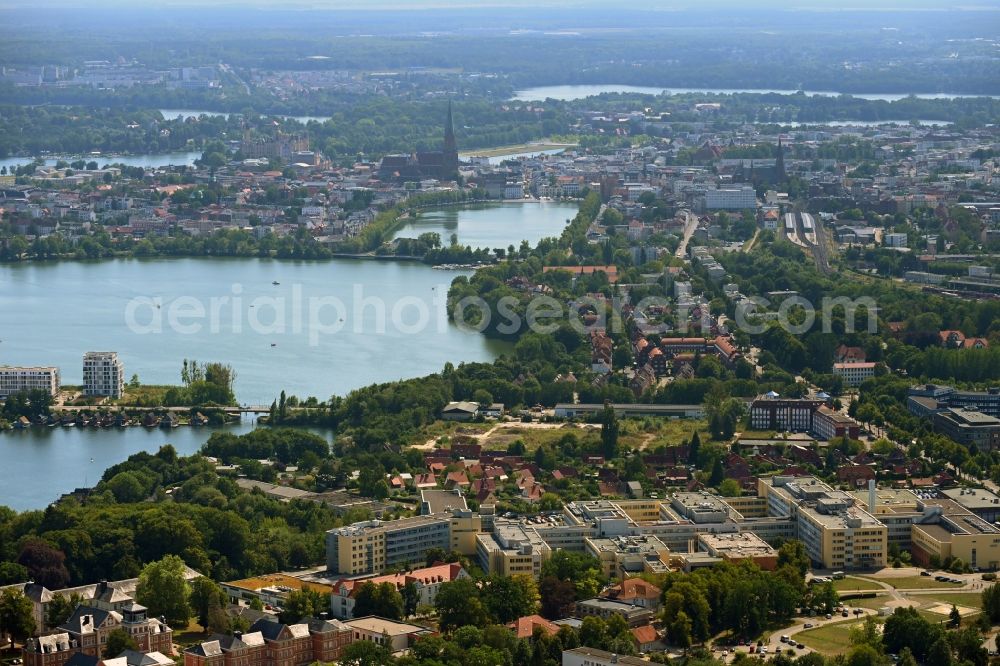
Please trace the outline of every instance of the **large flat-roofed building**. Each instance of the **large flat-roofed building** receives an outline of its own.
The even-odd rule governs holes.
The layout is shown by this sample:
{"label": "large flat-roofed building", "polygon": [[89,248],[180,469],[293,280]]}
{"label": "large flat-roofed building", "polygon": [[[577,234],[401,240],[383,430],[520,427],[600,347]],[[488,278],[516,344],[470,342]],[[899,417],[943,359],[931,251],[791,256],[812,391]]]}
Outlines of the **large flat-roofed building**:
{"label": "large flat-roofed building", "polygon": [[28,367],[0,366],[0,398],[5,398],[16,393],[34,390],[42,390],[51,396],[58,395],[60,388],[60,373],[57,367]]}
{"label": "large flat-roofed building", "polygon": [[[622,403],[612,403],[611,406],[619,418],[628,417],[654,416],[672,418],[704,418],[704,409],[702,405]],[[554,415],[559,418],[576,418],[589,416],[600,413],[604,408],[604,404],[590,403],[558,403],[554,409]]]}
{"label": "large flat-roofed building", "polygon": [[118,398],[122,397],[124,390],[124,367],[116,352],[86,352],[83,358],[83,387],[85,395]]}
{"label": "large flat-roofed building", "polygon": [[867,379],[875,376],[875,370],[876,364],[872,362],[845,362],[845,363],[833,363],[833,374],[841,376],[845,385],[853,387],[858,386]]}
{"label": "large flat-roofed building", "polygon": [[312,590],[325,596],[330,594],[333,589],[331,585],[303,580],[286,574],[275,573],[263,575],[251,578],[221,583],[220,586],[229,598],[230,602],[236,604],[242,601],[260,600],[264,605],[283,607],[291,592],[301,590]]}
{"label": "large flat-roofed building", "polygon": [[968,511],[991,523],[1000,519],[1000,497],[988,490],[981,488],[953,488],[940,491],[947,497]]}
{"label": "large flat-roofed building", "polygon": [[581,647],[569,650],[565,650],[562,654],[561,666],[648,666],[650,662],[635,656],[621,655],[593,648]]}
{"label": "large flat-roofed building", "polygon": [[508,519],[496,519],[494,523],[492,533],[477,535],[476,540],[477,545],[476,554],[481,567],[488,573],[509,576],[520,574],[539,578],[542,564],[550,557],[552,550],[537,531],[517,521]]}
{"label": "large flat-roofed building", "polygon": [[655,612],[651,609],[625,602],[597,597],[592,599],[577,601],[574,607],[574,615],[581,619],[588,616],[594,616],[607,619],[614,615],[620,615],[631,628],[648,624],[655,618]]}
{"label": "large flat-roofed building", "polygon": [[823,404],[823,400],[805,399],[792,399],[782,398],[773,392],[759,397],[752,402],[750,408],[750,415],[751,427],[756,430],[770,430],[800,432],[809,432],[813,426],[813,413]]}
{"label": "large flat-roofed building", "polygon": [[600,562],[604,575],[610,578],[623,579],[633,575],[665,569],[665,563],[669,561],[669,549],[658,537],[651,535],[640,535],[638,536],[622,536],[611,538],[586,538],[584,542],[586,552],[597,558]]}
{"label": "large flat-roofed building", "polygon": [[967,447],[975,446],[979,452],[991,451],[1000,447],[1000,419],[981,412],[967,409],[958,409],[950,407],[933,414],[933,422],[936,430]]}
{"label": "large flat-roofed building", "polygon": [[758,492],[768,499],[769,512],[773,515],[791,515],[796,521],[796,537],[803,541],[810,557],[819,567],[837,569],[885,567],[887,552],[887,528],[883,523],[856,504],[854,497],[848,493],[837,491],[814,477],[775,476],[758,480]]}
{"label": "large flat-roofed building", "polygon": [[[920,415],[949,407],[960,408],[970,408],[1000,419],[1000,387],[992,387],[985,391],[957,390],[950,386],[931,384],[912,386],[908,392],[908,405],[911,411]],[[914,400],[920,397],[924,400]]]}
{"label": "large flat-roofed building", "polygon": [[364,575],[381,573],[390,568],[424,562],[427,549],[440,548],[448,552],[457,551],[470,556],[476,553],[475,542],[481,528],[480,514],[469,511],[454,511],[453,513],[411,517],[393,521],[367,521],[328,531],[326,537],[328,570],[345,575]]}
{"label": "large flat-roofed building", "polygon": [[858,439],[860,434],[860,425],[851,417],[822,405],[813,413],[813,422],[811,430],[820,439],[828,440],[843,437]]}
{"label": "large flat-roofed building", "polygon": [[729,517],[730,508],[720,496],[704,493],[676,493],[671,500],[671,507],[680,515],[698,524],[705,523],[721,523],[726,521]]}
{"label": "large flat-roofed building", "polygon": [[942,562],[949,558],[961,559],[968,566],[986,569],[1000,568],[1000,529],[949,500],[935,500],[921,520],[913,525],[912,550],[914,562],[927,567],[934,556]]}
{"label": "large flat-roofed building", "polygon": [[732,534],[700,534],[698,538],[700,550],[729,561],[739,561],[746,560],[757,564],[761,569],[774,570],[777,565],[777,551],[754,533],[745,532]]}
{"label": "large flat-roofed building", "polygon": [[755,209],[757,204],[756,193],[753,187],[749,185],[743,185],[720,189],[710,189],[705,191],[705,209],[710,210],[732,210]]}

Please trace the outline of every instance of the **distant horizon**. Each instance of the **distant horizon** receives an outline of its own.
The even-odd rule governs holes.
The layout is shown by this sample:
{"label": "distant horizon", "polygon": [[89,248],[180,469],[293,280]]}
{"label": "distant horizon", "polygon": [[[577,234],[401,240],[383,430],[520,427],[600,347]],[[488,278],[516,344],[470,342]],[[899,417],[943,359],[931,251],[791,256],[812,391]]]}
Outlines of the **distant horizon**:
{"label": "distant horizon", "polygon": [[[160,10],[171,7],[180,8],[244,7],[273,11],[341,11],[364,12],[439,10],[471,11],[510,8],[576,8],[595,11],[622,12],[621,8],[612,8],[597,0],[459,0],[452,2],[445,0],[294,0],[277,5],[261,0],[211,0],[207,2],[195,0],[97,0],[87,5],[88,10],[111,8],[135,10]],[[919,0],[879,0],[878,5],[830,6],[827,0],[761,0],[751,3],[728,0],[639,0],[630,5],[628,11],[639,12],[709,11],[722,9],[827,12],[930,11],[1000,11],[1000,0],[982,2]],[[50,9],[81,8],[78,2],[71,0],[2,0],[0,10],[24,9],[41,10]]]}

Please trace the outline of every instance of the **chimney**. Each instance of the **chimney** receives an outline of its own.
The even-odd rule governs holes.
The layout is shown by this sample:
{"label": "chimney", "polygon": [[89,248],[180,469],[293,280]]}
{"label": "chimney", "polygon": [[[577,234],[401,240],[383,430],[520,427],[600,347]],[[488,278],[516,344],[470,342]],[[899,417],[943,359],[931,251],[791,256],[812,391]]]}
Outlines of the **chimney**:
{"label": "chimney", "polygon": [[238,640],[241,640],[243,635],[242,631],[234,631],[233,634],[234,638]]}
{"label": "chimney", "polygon": [[321,620],[325,621],[329,619],[329,613],[325,611],[322,611],[319,616]]}
{"label": "chimney", "polygon": [[874,479],[870,479],[868,483],[869,496],[868,505],[868,509],[870,513],[875,513],[876,505],[876,483]]}
{"label": "chimney", "polygon": [[108,588],[108,581],[105,579],[101,579],[99,583],[99,593],[101,593],[105,592]]}

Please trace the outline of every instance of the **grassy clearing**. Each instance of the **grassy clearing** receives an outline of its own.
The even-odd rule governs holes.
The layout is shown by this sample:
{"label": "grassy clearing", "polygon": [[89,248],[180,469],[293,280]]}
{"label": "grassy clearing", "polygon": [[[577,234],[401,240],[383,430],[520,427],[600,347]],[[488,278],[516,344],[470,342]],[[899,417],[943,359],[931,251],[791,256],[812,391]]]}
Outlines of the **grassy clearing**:
{"label": "grassy clearing", "polygon": [[620,421],[620,443],[626,446],[651,450],[661,446],[674,446],[687,443],[691,438],[694,432],[698,431],[701,442],[705,445],[711,441],[707,421],[700,419],[670,419],[650,417],[645,418],[627,419]]}
{"label": "grassy clearing", "polygon": [[982,609],[982,597],[981,593],[975,592],[959,592],[948,594],[943,593],[937,594],[933,594],[907,595],[907,598],[922,605],[933,603],[941,603],[978,609]]}
{"label": "grassy clearing", "polygon": [[866,591],[882,590],[882,586],[870,579],[864,579],[849,577],[833,581],[832,584],[835,590],[839,592]]}
{"label": "grassy clearing", "polygon": [[879,610],[891,600],[891,597],[887,594],[872,598],[854,599],[846,600],[842,603],[852,608],[858,607],[875,610]]}
{"label": "grassy clearing", "polygon": [[850,631],[852,627],[861,623],[855,620],[843,621],[845,622],[832,623],[816,628],[804,631],[795,635],[796,640],[817,651],[826,655],[836,655],[845,653],[850,646]]}
{"label": "grassy clearing", "polygon": [[881,578],[873,577],[865,577],[871,580],[877,580],[888,584],[897,589],[954,589],[960,587],[956,584],[938,581],[932,577],[918,576],[888,577]]}
{"label": "grassy clearing", "polygon": [[546,428],[527,425],[519,426],[515,425],[499,429],[484,439],[484,444],[489,448],[504,448],[513,442],[519,440],[523,441],[527,450],[532,451],[544,445],[558,447],[559,441],[568,434],[573,435],[588,448],[599,448],[600,436],[599,429],[582,427],[568,424],[561,427]]}

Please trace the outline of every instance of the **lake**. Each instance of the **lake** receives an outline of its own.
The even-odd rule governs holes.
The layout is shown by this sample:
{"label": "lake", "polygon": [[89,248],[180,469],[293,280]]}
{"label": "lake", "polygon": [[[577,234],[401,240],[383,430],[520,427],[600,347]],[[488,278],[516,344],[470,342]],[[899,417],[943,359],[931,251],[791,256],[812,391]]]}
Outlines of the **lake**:
{"label": "lake", "polygon": [[[371,384],[421,376],[439,371],[447,362],[490,362],[512,346],[459,328],[448,322],[445,301],[451,279],[472,272],[435,270],[420,263],[355,260],[301,261],[209,258],[151,259],[0,264],[0,362],[11,365],[55,365],[61,368],[63,385],[82,382],[82,355],[89,350],[119,351],[127,378],[136,373],[145,384],[178,384],[183,358],[230,363],[237,371],[236,394],[242,404],[270,404],[284,388],[289,394],[325,398]],[[45,428],[0,433],[0,503],[20,509],[43,507],[65,492],[88,483],[92,485],[105,468],[140,450],[152,451],[169,441],[182,453],[194,453],[207,438],[209,429],[183,427],[172,430]],[[453,227],[463,243],[502,247],[555,234],[576,211],[576,206],[551,203],[520,203],[426,212],[428,229]],[[233,426],[233,432],[246,432],[252,425]]]}
{"label": "lake", "polygon": [[514,245],[519,245],[520,240],[527,240],[532,246],[545,237],[558,236],[568,221],[575,216],[578,209],[577,205],[554,202],[527,202],[506,204],[499,206],[489,204],[478,206],[447,208],[426,211],[397,231],[394,237],[414,238],[425,232],[435,232],[440,234],[444,244],[449,244],[451,235],[457,235],[459,244],[473,247],[504,248],[511,244],[509,238],[514,237],[519,239]]}
{"label": "lake", "polygon": [[[178,152],[120,156],[55,156],[45,158],[44,162],[46,166],[54,166],[60,160],[71,162],[80,159],[87,161],[95,161],[102,167],[108,164],[117,163],[135,167],[154,168],[169,166],[193,165],[195,161],[201,157],[201,152],[184,151]],[[34,159],[30,157],[12,157],[0,159],[0,167],[5,166],[9,169],[31,163]]]}
{"label": "lake", "polygon": [[[7,505],[19,511],[43,508],[63,494],[79,487],[92,487],[107,468],[124,460],[130,455],[143,450],[153,452],[166,443],[172,444],[180,455],[189,455],[198,451],[212,433],[223,428],[178,427],[169,431],[136,427],[121,429],[62,428],[55,427],[0,433],[0,457],[3,461],[0,471],[0,505]],[[253,429],[253,423],[249,421],[226,427],[225,431],[242,434]]]}
{"label": "lake", "polygon": [[[210,117],[223,117],[227,118],[232,114],[225,112],[219,112],[199,110],[183,109],[158,109],[165,119],[173,120],[179,116],[186,118],[192,117],[196,118],[202,115]],[[277,117],[296,120],[306,125],[309,121],[324,122],[330,117],[322,116],[296,116],[274,115]],[[261,114],[264,115],[273,115],[271,114]]]}
{"label": "lake", "polygon": [[[516,91],[513,100],[522,101],[540,101],[551,99],[570,101],[607,93],[626,93],[656,95],[664,93],[673,94],[699,93],[710,94],[731,94],[738,93],[795,95],[798,91],[793,90],[773,89],[686,88],[650,87],[613,84],[594,84],[592,85],[569,85],[539,86]],[[878,94],[851,94],[859,99],[893,101],[907,98],[907,94],[876,93]],[[978,96],[943,93],[913,95],[922,99],[940,99],[973,98]],[[843,93],[828,91],[805,91],[805,95],[837,96]],[[995,98],[999,96],[988,96]]]}

